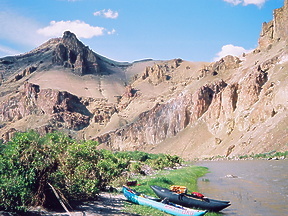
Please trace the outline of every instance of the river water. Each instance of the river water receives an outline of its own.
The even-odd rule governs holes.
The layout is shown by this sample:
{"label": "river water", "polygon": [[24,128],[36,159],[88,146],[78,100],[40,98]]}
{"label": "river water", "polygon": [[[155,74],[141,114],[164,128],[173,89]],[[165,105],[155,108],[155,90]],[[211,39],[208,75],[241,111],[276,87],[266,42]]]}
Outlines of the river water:
{"label": "river water", "polygon": [[281,216],[288,215],[288,160],[250,160],[244,161],[206,161],[198,162],[194,165],[208,167],[210,172],[198,180],[198,186],[199,192],[203,193],[207,197],[224,200],[230,200],[232,205],[220,212],[224,215],[239,216]]}

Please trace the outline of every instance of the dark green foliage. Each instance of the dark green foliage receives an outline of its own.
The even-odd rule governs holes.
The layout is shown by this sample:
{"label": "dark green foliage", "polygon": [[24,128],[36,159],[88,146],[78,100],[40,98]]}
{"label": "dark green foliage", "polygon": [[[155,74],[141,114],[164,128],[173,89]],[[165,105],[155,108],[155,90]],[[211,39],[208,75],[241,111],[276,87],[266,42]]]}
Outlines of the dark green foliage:
{"label": "dark green foliage", "polygon": [[117,157],[122,158],[123,158],[136,161],[144,162],[148,159],[152,158],[155,155],[147,153],[138,151],[126,151],[124,152],[116,152]]}
{"label": "dark green foliage", "polygon": [[157,170],[160,170],[165,168],[168,167],[172,168],[176,164],[181,164],[183,162],[181,158],[177,156],[173,156],[164,154],[160,154],[159,157],[152,159],[149,160],[148,164],[153,168]]}
{"label": "dark green foliage", "polygon": [[129,160],[134,161],[143,162],[140,164],[146,164],[153,168],[153,169],[160,170],[167,167],[171,168],[178,164],[184,163],[183,162],[183,160],[178,156],[173,156],[165,154],[153,154],[142,152],[136,151],[134,152],[129,151],[125,152],[118,152],[116,153],[117,157],[129,159]]}
{"label": "dark green foliage", "polygon": [[31,131],[26,133],[17,133],[11,141],[1,145],[0,150],[1,151],[0,158],[0,200],[1,198],[0,209],[11,210],[25,210],[28,205],[41,205],[44,201],[43,191],[50,173],[54,172],[56,170],[59,163],[59,157],[65,150],[65,145],[71,141],[66,137],[59,134],[47,134],[46,136],[42,137],[36,132]]}
{"label": "dark green foliage", "polygon": [[25,211],[29,206],[36,205],[44,205],[47,197],[46,193],[49,182],[69,200],[84,200],[94,198],[103,189],[113,181],[126,175],[130,172],[137,173],[141,173],[143,165],[152,167],[155,169],[161,169],[165,167],[172,167],[182,162],[180,157],[161,154],[162,155],[155,155],[142,152],[118,152],[114,153],[107,150],[98,150],[96,141],[76,141],[60,133],[51,133],[41,137],[39,134],[33,131],[23,133],[17,133],[11,141],[7,143],[0,143],[0,210]]}

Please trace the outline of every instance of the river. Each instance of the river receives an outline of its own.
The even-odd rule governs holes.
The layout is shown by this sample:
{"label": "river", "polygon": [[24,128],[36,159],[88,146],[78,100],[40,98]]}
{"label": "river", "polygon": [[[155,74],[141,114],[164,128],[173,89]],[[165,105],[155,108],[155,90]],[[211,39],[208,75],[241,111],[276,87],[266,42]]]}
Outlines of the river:
{"label": "river", "polygon": [[288,215],[288,160],[243,160],[238,161],[204,161],[198,162],[194,165],[208,167],[210,172],[198,180],[198,188],[201,193],[208,197],[224,200],[231,200],[232,205],[226,209],[222,210],[223,215],[240,216],[281,216]]}

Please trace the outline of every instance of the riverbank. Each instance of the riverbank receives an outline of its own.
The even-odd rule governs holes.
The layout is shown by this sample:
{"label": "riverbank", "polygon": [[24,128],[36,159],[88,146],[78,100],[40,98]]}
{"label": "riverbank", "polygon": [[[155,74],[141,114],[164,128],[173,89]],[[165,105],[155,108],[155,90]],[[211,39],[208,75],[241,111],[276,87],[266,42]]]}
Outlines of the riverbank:
{"label": "riverbank", "polygon": [[[269,195],[272,201],[279,200],[287,200],[288,194],[283,199],[279,195],[273,196],[271,191],[284,191],[288,191],[288,184],[283,184],[271,190],[271,185],[276,185],[280,182],[288,179],[288,175],[279,177],[287,173],[288,160],[268,159],[263,159],[259,160],[253,159],[229,160],[221,158],[216,161],[203,161],[193,162],[196,166],[207,167],[205,176],[197,178],[202,175],[201,173],[189,179],[196,179],[196,186],[198,190],[206,196],[224,200],[231,200],[232,206],[222,211],[224,215],[241,215],[238,211],[239,206],[246,210],[246,205],[262,209],[261,205],[267,203],[261,199]],[[69,214],[64,212],[50,212],[44,209],[38,208],[31,209],[27,215],[32,216],[53,216],[60,215],[64,216],[68,215],[75,216],[120,215],[133,216],[148,215],[139,212],[148,211],[140,206],[128,203],[122,193],[106,193],[100,193],[97,200],[82,203],[76,207]],[[152,184],[158,184],[162,181],[166,181],[170,184],[178,183],[182,185],[187,185],[188,183],[177,181],[193,174],[185,173],[182,176],[176,173],[176,177],[172,182],[168,176],[171,170],[166,170],[153,175],[137,177],[132,180],[137,180],[141,185],[136,188],[143,192],[143,187],[147,187],[148,178],[152,178]],[[264,194],[260,195],[253,191],[254,188],[261,188],[261,194],[264,190]],[[12,216],[16,215],[5,212],[0,212],[1,216]],[[270,182],[263,182],[263,178],[268,180],[271,176],[274,177]],[[248,189],[243,186],[243,182],[248,184]],[[155,215],[163,214],[160,211],[156,211]],[[271,164],[262,168],[262,165],[267,163]],[[285,164],[281,167],[273,165],[274,162],[276,165]],[[234,188],[227,188],[227,185],[234,186]],[[143,209],[135,211],[134,207]],[[239,165],[247,163],[243,168]],[[248,201],[250,205],[243,204]],[[277,173],[269,173],[274,170]],[[197,189],[189,187],[193,191]],[[269,187],[270,191],[265,194]],[[254,174],[254,179],[252,178]]]}
{"label": "riverbank", "polygon": [[[121,188],[119,188],[117,193],[100,193],[99,198],[96,200],[91,201],[82,203],[74,208],[74,210],[69,213],[49,212],[43,209],[31,209],[27,215],[39,216],[70,215],[77,216],[83,215],[87,216],[106,215],[125,215],[129,216],[146,215],[152,216],[169,215],[164,213],[163,213],[158,210],[143,206],[136,205],[126,201],[126,199],[122,193],[120,193]],[[148,195],[155,196],[155,195],[149,185],[157,185],[165,187],[170,187],[170,185],[176,184],[185,185],[191,191],[196,191],[197,185],[197,179],[203,175],[208,172],[207,168],[194,166],[187,166],[180,169],[170,169],[159,171],[156,174],[144,176],[140,175],[136,176],[129,180],[133,181],[137,181],[137,186],[134,187],[137,191]]]}
{"label": "riverbank", "polygon": [[258,154],[243,155],[239,156],[227,156],[229,157],[217,155],[212,157],[206,158],[196,159],[193,161],[217,161],[228,160],[232,161],[245,160],[257,160],[261,159],[266,160],[284,160],[288,158],[288,151],[282,152],[271,151],[271,152],[264,153]]}
{"label": "riverbank", "polygon": [[[138,216],[140,215],[125,212],[125,207],[126,199],[122,193],[112,193],[104,192],[99,194],[99,196],[96,200],[84,202],[79,205],[74,207],[74,209],[67,212],[62,211],[54,212],[48,210],[41,207],[36,207],[28,209],[30,210],[24,215],[31,216],[93,216],[108,215],[131,216]],[[0,212],[0,216],[16,216],[16,213]]]}

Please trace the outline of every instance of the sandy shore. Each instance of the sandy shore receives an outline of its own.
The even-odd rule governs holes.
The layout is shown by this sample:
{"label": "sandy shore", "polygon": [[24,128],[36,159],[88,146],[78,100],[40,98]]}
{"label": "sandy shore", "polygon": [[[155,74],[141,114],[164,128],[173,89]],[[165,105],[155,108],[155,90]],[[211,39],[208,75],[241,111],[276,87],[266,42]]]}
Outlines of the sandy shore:
{"label": "sandy shore", "polygon": [[[116,215],[137,216],[137,214],[135,214],[127,213],[123,212],[124,208],[124,203],[127,202],[126,199],[123,194],[102,193],[99,198],[99,200],[85,203],[77,207],[76,212],[71,214],[72,215],[78,216],[83,215],[87,216],[106,215]],[[83,214],[78,214],[81,213]]]}
{"label": "sandy shore", "polygon": [[[30,211],[26,214],[24,215],[35,216],[89,216],[93,216],[106,215],[110,216],[114,215],[129,216],[140,216],[137,214],[133,214],[124,212],[124,205],[126,201],[127,203],[126,199],[123,194],[109,193],[101,193],[98,199],[94,201],[85,202],[78,206],[72,211],[68,212],[51,212],[47,211],[42,208],[36,208]],[[18,214],[15,214],[7,212],[0,212],[0,216],[15,216]]]}

